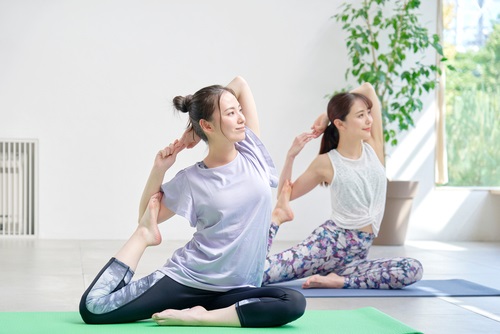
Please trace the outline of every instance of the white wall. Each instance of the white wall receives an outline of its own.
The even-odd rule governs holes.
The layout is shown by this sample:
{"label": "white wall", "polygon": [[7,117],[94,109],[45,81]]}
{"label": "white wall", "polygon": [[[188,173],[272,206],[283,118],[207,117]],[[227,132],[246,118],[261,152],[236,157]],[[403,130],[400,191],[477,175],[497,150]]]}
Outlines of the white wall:
{"label": "white wall", "polygon": [[[0,138],[37,138],[39,142],[39,238],[89,238],[120,239],[128,237],[136,224],[138,202],[156,152],[181,134],[186,121],[185,115],[178,116],[172,113],[171,100],[176,95],[185,95],[212,83],[226,84],[237,74],[244,76],[251,85],[258,105],[263,139],[280,170],[286,152],[294,136],[308,128],[319,112],[324,111],[327,101],[323,96],[344,86],[343,77],[347,62],[342,34],[332,17],[340,4],[339,0],[285,0],[236,2],[228,0],[146,1],[88,0],[0,0]],[[455,214],[457,208],[449,207],[439,218],[442,225],[467,225],[471,233],[450,235],[434,230],[426,213],[435,209],[436,200],[447,202],[447,197],[433,187],[433,148],[431,143],[422,162],[413,174],[422,184],[408,238],[439,239],[458,239],[481,238],[486,235]],[[309,195],[294,202],[296,221],[283,227],[278,238],[301,239],[328,217],[329,192],[319,187]],[[192,232],[185,221],[177,217],[161,226],[164,239],[186,239]],[[205,148],[202,144],[192,151],[182,153],[166,177],[171,177],[177,170],[204,158]],[[306,147],[294,170],[299,173],[317,153],[320,144],[317,140]],[[483,193],[469,199],[469,206],[484,205],[498,218],[498,210],[487,203],[488,197]],[[434,27],[435,5],[423,1],[423,9],[431,18],[430,26]],[[388,173],[398,174],[398,163],[394,153],[388,164]],[[426,103],[428,109],[421,119],[425,120],[434,114],[432,96]],[[431,121],[428,135],[434,135]]]}

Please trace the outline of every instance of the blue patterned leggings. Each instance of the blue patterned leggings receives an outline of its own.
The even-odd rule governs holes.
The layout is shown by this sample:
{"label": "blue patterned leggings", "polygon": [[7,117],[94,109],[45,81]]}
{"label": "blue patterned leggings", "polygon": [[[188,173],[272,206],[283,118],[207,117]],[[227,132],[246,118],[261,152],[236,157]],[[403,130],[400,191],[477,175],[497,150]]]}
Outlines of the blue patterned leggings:
{"label": "blue patterned leggings", "polygon": [[[371,289],[399,289],[412,284],[420,280],[423,274],[423,267],[417,259],[399,257],[397,258],[367,260],[368,252],[374,238],[374,234],[360,231],[343,229],[337,226],[333,221],[329,220],[315,229],[309,237],[297,245],[277,254],[267,257],[263,280],[263,285],[303,278],[316,274],[326,275],[332,272],[345,278],[344,288]],[[278,225],[273,223],[270,228],[268,248],[270,249],[273,240],[278,230]]]}

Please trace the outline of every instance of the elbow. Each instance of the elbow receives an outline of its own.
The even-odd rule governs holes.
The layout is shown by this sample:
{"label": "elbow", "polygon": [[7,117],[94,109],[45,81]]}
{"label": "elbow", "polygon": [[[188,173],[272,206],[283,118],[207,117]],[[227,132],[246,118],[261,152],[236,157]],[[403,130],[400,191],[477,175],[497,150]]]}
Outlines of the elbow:
{"label": "elbow", "polygon": [[242,76],[238,75],[233,79],[233,83],[234,82],[238,84],[246,84],[246,81]]}
{"label": "elbow", "polygon": [[375,91],[373,86],[372,84],[368,82],[364,82],[361,86],[363,89],[371,91]]}

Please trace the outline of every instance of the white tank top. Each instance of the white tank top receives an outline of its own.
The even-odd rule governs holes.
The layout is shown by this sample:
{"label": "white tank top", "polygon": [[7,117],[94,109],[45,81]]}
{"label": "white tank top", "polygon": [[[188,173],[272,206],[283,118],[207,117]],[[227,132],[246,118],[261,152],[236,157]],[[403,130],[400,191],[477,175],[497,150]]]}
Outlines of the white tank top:
{"label": "white tank top", "polygon": [[328,152],[334,171],[334,176],[330,186],[332,211],[331,218],[338,226],[347,229],[358,229],[371,225],[376,237],[378,234],[385,207],[387,183],[385,168],[380,161],[372,147],[363,141],[363,149],[360,158],[355,160],[344,157],[335,149]]}

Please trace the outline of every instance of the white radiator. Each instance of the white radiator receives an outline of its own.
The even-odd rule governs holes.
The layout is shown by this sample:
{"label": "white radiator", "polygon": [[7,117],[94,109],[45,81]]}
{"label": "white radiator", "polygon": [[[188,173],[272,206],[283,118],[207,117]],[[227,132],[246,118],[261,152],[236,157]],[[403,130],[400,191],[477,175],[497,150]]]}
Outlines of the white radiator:
{"label": "white radiator", "polygon": [[0,236],[32,236],[36,234],[36,211],[37,205],[36,200],[37,174],[37,148],[38,144],[36,140],[0,140]]}

